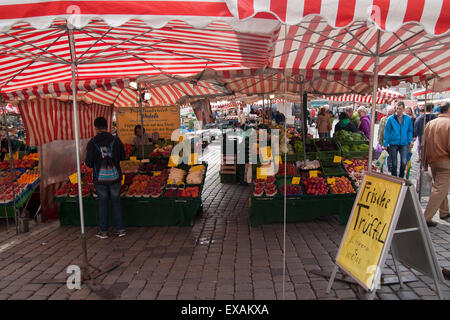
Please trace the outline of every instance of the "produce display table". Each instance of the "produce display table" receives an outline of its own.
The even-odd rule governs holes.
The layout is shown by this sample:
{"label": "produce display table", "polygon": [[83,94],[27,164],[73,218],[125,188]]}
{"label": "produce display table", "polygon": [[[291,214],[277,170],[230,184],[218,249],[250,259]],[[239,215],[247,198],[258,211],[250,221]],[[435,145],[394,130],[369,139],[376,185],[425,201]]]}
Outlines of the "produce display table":
{"label": "produce display table", "polygon": [[[357,194],[349,194],[335,197],[326,197],[328,198],[318,197],[305,198],[297,197],[287,197],[286,206],[286,222],[290,222],[309,221],[315,219],[334,215],[338,215],[341,223],[343,224],[347,223],[356,195]],[[267,223],[282,223],[284,219],[284,198],[280,196],[271,198],[266,197],[262,198],[252,197],[249,213],[250,225],[254,227]]]}
{"label": "produce display table", "polygon": [[[31,188],[26,192],[21,195],[16,201],[16,210],[19,211],[25,206],[35,190],[35,188]],[[14,216],[14,205],[12,201],[7,204],[0,204],[3,208],[4,209],[0,209],[0,217],[4,218],[5,217],[13,218]]]}
{"label": "produce display table", "polygon": [[[202,202],[200,198],[191,199],[157,198],[122,198],[121,203],[124,223],[126,227],[172,226],[191,226],[193,219],[202,209]],[[78,198],[64,197],[57,197],[56,200],[59,204],[58,213],[61,226],[79,226],[80,222]],[[90,197],[83,197],[84,219],[86,226],[98,226],[98,198]],[[109,226],[115,226],[111,209],[109,212]]]}

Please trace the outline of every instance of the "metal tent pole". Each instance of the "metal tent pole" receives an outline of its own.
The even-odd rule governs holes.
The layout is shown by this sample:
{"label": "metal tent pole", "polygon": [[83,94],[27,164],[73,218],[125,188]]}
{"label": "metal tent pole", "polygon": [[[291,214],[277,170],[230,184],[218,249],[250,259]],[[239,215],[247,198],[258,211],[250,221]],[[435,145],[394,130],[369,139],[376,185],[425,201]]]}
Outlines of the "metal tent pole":
{"label": "metal tent pole", "polygon": [[[5,127],[6,135],[8,143],[8,147],[10,162],[11,175],[12,181],[13,201],[14,215],[16,230],[16,235],[20,234],[19,233],[18,219],[16,205],[16,198],[15,187],[16,179],[15,168],[12,150],[10,137],[9,134],[8,123],[6,115],[6,105],[5,100],[4,102],[2,98],[2,107],[3,115],[5,123]],[[6,220],[8,220],[8,216],[6,212]]]}
{"label": "metal tent pole", "polygon": [[143,112],[142,105],[143,104],[142,97],[142,92],[141,83],[138,83],[139,104],[140,112],[141,127],[142,135],[141,141],[142,153],[142,161],[144,158],[144,140],[143,142],[144,134],[143,116]]}
{"label": "metal tent pole", "polygon": [[84,213],[82,191],[81,175],[80,156],[80,152],[79,147],[80,143],[79,138],[79,121],[78,117],[77,94],[76,80],[77,74],[77,68],[75,46],[75,41],[73,31],[73,27],[68,23],[68,35],[71,58],[72,87],[73,104],[74,122],[74,131],[76,150],[77,173],[78,191],[78,195],[80,215],[80,219],[81,235],[83,255],[83,262],[85,271],[88,273],[88,266],[89,266],[87,254],[87,247],[85,231],[84,218]]}
{"label": "metal tent pole", "polygon": [[426,124],[427,106],[427,97],[428,85],[428,81],[426,81],[425,86],[424,110],[424,114],[423,125],[421,136],[421,144],[419,145],[420,151],[419,162],[420,160],[419,179],[417,185],[417,190],[418,194],[419,202],[421,201],[422,192],[421,191],[422,187],[423,171],[423,163],[422,159],[426,158],[425,157],[424,133]]}
{"label": "metal tent pole", "polygon": [[265,121],[265,97],[263,93],[263,102],[262,117],[262,122],[264,125]]}
{"label": "metal tent pole", "polygon": [[307,103],[307,99],[305,99],[303,89],[303,82],[301,82],[300,85],[300,91],[301,109],[300,107],[301,116],[303,145],[304,164],[306,167],[306,141],[307,135],[305,126],[306,124],[304,117],[305,119],[305,111],[304,113],[305,107],[305,103]]}
{"label": "metal tent pole", "polygon": [[373,145],[374,135],[375,117],[376,101],[377,97],[378,85],[379,58],[380,44],[380,40],[381,34],[380,30],[377,30],[377,40],[375,57],[374,74],[374,84],[372,101],[371,120],[370,136],[369,143],[369,151],[368,172],[372,172]]}

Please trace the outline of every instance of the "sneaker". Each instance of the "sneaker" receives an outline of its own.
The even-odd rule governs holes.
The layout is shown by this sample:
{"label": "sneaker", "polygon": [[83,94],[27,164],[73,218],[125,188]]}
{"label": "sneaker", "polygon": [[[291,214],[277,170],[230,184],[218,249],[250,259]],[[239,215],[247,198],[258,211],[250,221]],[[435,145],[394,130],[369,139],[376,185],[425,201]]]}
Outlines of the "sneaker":
{"label": "sneaker", "polygon": [[102,239],[107,239],[108,237],[108,236],[107,232],[99,232],[95,235],[99,238]]}
{"label": "sneaker", "polygon": [[117,232],[117,236],[120,237],[124,237],[126,235],[126,231],[125,230],[121,230]]}

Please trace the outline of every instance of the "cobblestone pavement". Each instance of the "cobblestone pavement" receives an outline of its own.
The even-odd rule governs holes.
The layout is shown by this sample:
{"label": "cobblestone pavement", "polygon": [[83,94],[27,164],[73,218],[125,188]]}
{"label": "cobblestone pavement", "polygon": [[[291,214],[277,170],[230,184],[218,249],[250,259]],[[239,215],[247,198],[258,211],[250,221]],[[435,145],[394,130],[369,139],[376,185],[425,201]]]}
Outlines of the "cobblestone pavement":
{"label": "cobblestone pavement", "polygon": [[[127,237],[102,240],[95,237],[96,228],[86,228],[89,260],[93,264],[100,267],[117,260],[123,262],[119,267],[99,278],[99,282],[119,299],[225,299],[283,299],[283,224],[270,224],[254,228],[250,227],[248,218],[249,186],[221,184],[219,180],[219,145],[215,143],[210,145],[204,159],[209,162],[206,184],[202,195],[204,210],[191,227],[171,227],[129,228]],[[32,226],[30,233],[15,236],[14,228],[0,230],[0,299],[45,299],[96,300],[102,298],[84,285],[80,290],[69,290],[63,284],[35,284],[31,282],[48,278],[67,279],[66,268],[72,264],[81,264],[80,227],[60,227],[58,220],[51,223]],[[326,219],[299,223],[289,223],[286,227],[286,266],[284,299],[362,299],[356,286],[336,281],[330,294],[326,294],[327,279],[309,272],[315,270],[330,273],[345,228],[334,216]],[[381,286],[376,298],[385,300],[438,299],[431,279],[401,266],[402,276],[415,276],[419,281],[406,283],[403,290],[398,284]],[[438,219],[439,227],[429,229],[440,266],[450,268],[449,224]],[[383,273],[388,276],[394,274],[393,259],[389,256]],[[449,281],[442,288],[446,299],[450,297]]]}

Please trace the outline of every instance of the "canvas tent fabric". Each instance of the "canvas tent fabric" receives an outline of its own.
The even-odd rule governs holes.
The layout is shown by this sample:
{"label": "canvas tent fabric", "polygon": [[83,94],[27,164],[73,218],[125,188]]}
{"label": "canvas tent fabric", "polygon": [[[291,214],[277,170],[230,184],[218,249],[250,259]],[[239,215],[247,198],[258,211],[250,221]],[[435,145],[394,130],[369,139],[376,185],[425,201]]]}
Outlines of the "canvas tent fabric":
{"label": "canvas tent fabric", "polygon": [[[426,1],[358,0],[350,1],[334,0],[311,1],[307,0],[272,1],[248,0],[176,1],[109,2],[107,7],[102,1],[4,1],[0,6],[0,62],[0,93],[12,92],[42,84],[69,81],[72,76],[67,24],[74,24],[74,47],[77,66],[77,80],[125,77],[131,78],[144,74],[149,76],[168,75],[192,76],[205,70],[287,69],[343,70],[373,73],[374,69],[378,26],[382,31],[381,38],[379,74],[405,76],[427,75],[431,77],[446,78],[450,77],[449,56],[449,0]],[[270,32],[260,27],[261,21],[265,25],[271,25]],[[280,22],[285,22],[289,25],[286,29]]]}
{"label": "canvas tent fabric", "polygon": [[[61,101],[54,99],[40,99],[38,100],[30,100],[21,102],[18,107],[22,116],[24,125],[27,132],[27,145],[39,146],[57,140],[74,140],[73,113],[72,103]],[[112,107],[97,105],[89,105],[82,102],[79,103],[78,114],[80,125],[80,139],[87,139],[95,136],[95,129],[93,123],[96,118],[101,116],[108,120],[109,129],[111,129]]]}
{"label": "canvas tent fabric", "polygon": [[[373,96],[371,95],[346,94],[338,96],[322,96],[322,98],[330,101],[339,102],[349,102],[368,103],[372,103]],[[383,89],[385,90],[379,90],[377,96],[376,104],[380,104],[389,103],[396,99],[405,99],[406,97],[402,94],[398,92],[391,90]]]}

